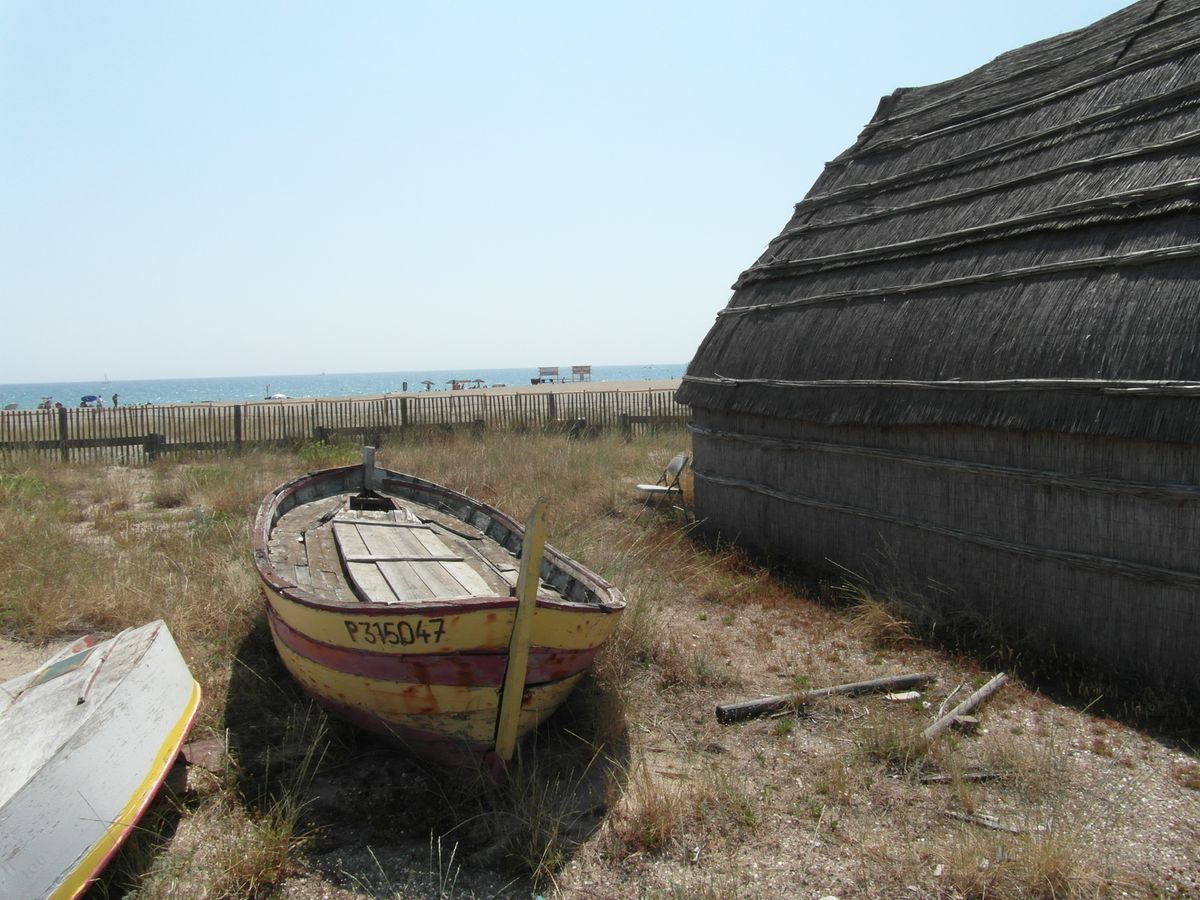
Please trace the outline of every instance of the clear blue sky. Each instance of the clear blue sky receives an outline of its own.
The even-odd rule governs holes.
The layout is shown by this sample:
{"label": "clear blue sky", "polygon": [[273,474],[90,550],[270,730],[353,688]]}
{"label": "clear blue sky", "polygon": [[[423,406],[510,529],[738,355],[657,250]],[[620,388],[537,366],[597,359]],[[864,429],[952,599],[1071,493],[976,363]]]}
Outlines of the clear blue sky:
{"label": "clear blue sky", "polygon": [[1124,5],[1100,0],[842,2],[371,3],[73,3],[9,0],[0,4],[0,318],[0,383],[112,379],[520,366],[559,363],[622,364],[687,361],[730,294],[728,286],[778,231],[827,161],[851,144],[886,92],[958,76],[1019,45],[1086,25]]}

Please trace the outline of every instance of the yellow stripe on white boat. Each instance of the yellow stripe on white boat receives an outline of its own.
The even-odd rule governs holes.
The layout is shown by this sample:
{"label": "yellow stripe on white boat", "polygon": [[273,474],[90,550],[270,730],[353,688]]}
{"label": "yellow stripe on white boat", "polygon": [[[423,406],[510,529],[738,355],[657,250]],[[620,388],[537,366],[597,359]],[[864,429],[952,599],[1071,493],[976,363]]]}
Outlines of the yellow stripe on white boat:
{"label": "yellow stripe on white boat", "polygon": [[166,776],[168,770],[174,761],[191,725],[201,699],[201,686],[193,681],[192,693],[181,715],[165,737],[155,757],[155,766],[150,770],[134,792],[125,806],[111,823],[103,835],[49,896],[53,900],[78,897],[89,885],[106,859],[126,837],[149,802],[154,791]]}

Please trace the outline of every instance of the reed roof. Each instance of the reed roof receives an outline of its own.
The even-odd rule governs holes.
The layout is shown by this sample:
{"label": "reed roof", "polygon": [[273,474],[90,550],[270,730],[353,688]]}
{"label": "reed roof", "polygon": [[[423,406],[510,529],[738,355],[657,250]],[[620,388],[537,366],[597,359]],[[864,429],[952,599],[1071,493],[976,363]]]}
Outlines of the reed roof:
{"label": "reed roof", "polygon": [[966,425],[1103,434],[1141,439],[1194,441],[1200,434],[1200,97],[1200,0],[1142,0],[1090,26],[1012,51],[960,78],[926,87],[900,89],[884,98],[853,146],[832,161],[758,260],[737,279],[732,297],[699,347],[678,396],[693,407],[841,424]]}

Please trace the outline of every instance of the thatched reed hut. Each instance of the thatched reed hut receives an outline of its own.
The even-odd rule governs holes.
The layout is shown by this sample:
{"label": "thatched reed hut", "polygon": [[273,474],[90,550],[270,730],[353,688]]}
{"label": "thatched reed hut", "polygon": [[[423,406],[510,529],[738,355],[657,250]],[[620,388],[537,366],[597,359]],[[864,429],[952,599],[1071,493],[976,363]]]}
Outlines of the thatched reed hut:
{"label": "thatched reed hut", "polygon": [[1200,692],[1200,215],[1200,4],[1194,0],[1144,0],[1084,29],[1015,50],[958,79],[887,95],[853,146],[831,162],[763,255],[745,272],[692,361],[677,397],[693,407],[696,507],[707,528],[791,560],[816,574],[854,571],[917,589],[943,618],[983,622],[1020,648],[1029,642]]}

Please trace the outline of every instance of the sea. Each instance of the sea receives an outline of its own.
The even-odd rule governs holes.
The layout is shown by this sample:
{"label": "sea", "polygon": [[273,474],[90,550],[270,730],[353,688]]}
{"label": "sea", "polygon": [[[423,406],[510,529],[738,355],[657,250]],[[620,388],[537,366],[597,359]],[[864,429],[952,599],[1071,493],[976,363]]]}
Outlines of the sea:
{"label": "sea", "polygon": [[[103,378],[88,382],[0,384],[0,409],[15,404],[18,409],[34,409],[44,399],[77,407],[85,397],[98,396],[109,406],[115,393],[121,405],[156,404],[187,404],[207,402],[234,402],[259,400],[281,394],[291,398],[320,398],[370,396],[407,391],[450,390],[453,380],[492,386],[529,385],[539,374],[535,368],[469,369],[364,373],[324,373],[305,375],[266,375],[180,379],[120,380]],[[592,366],[591,380],[595,382],[676,379],[683,377],[687,363],[614,366]],[[560,372],[568,375],[571,367],[561,367]]]}

